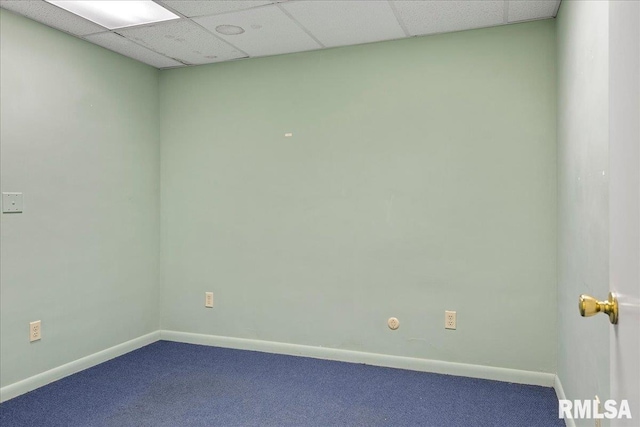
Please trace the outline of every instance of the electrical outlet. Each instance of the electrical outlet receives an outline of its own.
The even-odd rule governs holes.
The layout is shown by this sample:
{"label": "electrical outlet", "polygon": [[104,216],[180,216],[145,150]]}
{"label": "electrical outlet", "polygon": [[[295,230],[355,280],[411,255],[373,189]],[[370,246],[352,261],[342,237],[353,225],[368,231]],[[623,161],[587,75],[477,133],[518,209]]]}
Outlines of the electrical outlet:
{"label": "electrical outlet", "polygon": [[456,328],[456,311],[445,311],[445,329],[450,329],[455,330]]}
{"label": "electrical outlet", "polygon": [[30,342],[36,341],[41,339],[41,322],[39,319],[38,321],[30,322],[29,332],[29,336]]}
{"label": "electrical outlet", "polygon": [[214,303],[214,299],[213,292],[205,292],[205,307],[210,308],[212,308]]}

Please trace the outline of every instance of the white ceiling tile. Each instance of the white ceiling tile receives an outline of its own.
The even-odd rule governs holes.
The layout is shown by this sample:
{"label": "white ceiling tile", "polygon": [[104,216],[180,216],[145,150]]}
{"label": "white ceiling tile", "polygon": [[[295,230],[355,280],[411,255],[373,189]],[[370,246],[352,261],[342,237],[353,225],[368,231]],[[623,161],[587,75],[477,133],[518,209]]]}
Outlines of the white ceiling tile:
{"label": "white ceiling tile", "polygon": [[[1,7],[66,32],[82,37],[86,40],[158,68],[174,67],[183,64],[204,64],[248,57],[264,56],[401,38],[409,35],[423,35],[499,25],[506,23],[553,17],[561,0],[299,0],[154,0],[183,15],[194,18],[122,29],[110,34],[101,26],[41,0],[0,0]],[[244,33],[235,35],[220,34],[215,29],[222,24],[243,27]]]}
{"label": "white ceiling tile", "polygon": [[117,33],[126,37],[165,56],[175,59],[187,64],[201,64],[218,62],[246,57],[244,53],[234,48],[188,20],[180,20],[150,26],[118,30]]}
{"label": "white ceiling tile", "polygon": [[194,20],[212,32],[216,32],[216,27],[223,25],[232,25],[244,28],[244,33],[236,35],[219,35],[223,38],[252,56],[263,56],[317,49],[322,47],[305,32],[300,27],[275,5],[271,5],[222,15],[194,18]]}
{"label": "white ceiling tile", "polygon": [[188,17],[192,17],[218,14],[242,10],[267,4],[274,3],[276,0],[166,0],[158,2]]}
{"label": "white ceiling tile", "polygon": [[163,68],[181,66],[184,65],[172,59],[166,57],[139,45],[124,37],[113,33],[101,33],[85,36],[86,40],[126,56],[140,61],[157,68]]}
{"label": "white ceiling tile", "polygon": [[393,3],[400,17],[408,31],[411,35],[422,35],[471,29],[503,24],[504,18],[504,2],[495,0],[398,0]]}
{"label": "white ceiling tile", "polygon": [[394,14],[389,2],[376,0],[346,1],[328,1],[306,0],[283,3],[282,7],[295,19],[314,35],[320,42],[329,47],[364,43],[406,37]]}
{"label": "white ceiling tile", "polygon": [[508,22],[514,22],[528,20],[554,17],[557,11],[559,0],[512,0],[508,2]]}
{"label": "white ceiling tile", "polygon": [[106,29],[94,23],[41,0],[0,0],[0,7],[22,15],[51,27],[76,35],[85,35],[105,31]]}

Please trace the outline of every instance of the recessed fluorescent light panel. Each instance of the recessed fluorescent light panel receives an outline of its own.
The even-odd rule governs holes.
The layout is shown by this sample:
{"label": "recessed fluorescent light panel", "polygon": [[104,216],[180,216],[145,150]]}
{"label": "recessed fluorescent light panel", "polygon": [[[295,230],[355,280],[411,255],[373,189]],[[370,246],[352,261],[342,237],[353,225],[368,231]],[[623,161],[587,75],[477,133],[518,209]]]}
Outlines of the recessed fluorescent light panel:
{"label": "recessed fluorescent light panel", "polygon": [[81,1],[57,0],[45,0],[48,2],[109,29],[115,29],[150,23],[170,20],[179,18],[179,16],[150,0],[144,0],[138,1],[130,0],[126,1],[108,0],[104,1],[98,0]]}

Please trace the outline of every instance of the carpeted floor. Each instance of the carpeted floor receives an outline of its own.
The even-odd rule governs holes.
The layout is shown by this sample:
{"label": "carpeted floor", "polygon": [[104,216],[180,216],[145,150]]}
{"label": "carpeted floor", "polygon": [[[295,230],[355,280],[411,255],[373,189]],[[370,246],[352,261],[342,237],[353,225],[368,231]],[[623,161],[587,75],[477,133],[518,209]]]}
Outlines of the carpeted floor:
{"label": "carpeted floor", "polygon": [[18,426],[119,426],[454,426],[565,426],[558,418],[557,399],[553,388],[531,386],[330,361],[160,341],[8,401],[0,405],[0,423],[1,427]]}

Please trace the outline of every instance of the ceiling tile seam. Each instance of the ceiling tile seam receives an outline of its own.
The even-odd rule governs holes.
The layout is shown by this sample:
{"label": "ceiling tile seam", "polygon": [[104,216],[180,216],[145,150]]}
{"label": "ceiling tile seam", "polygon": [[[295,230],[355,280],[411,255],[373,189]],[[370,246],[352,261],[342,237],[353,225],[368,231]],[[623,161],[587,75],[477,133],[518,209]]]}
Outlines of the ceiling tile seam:
{"label": "ceiling tile seam", "polygon": [[[229,42],[218,36],[192,19],[188,17],[168,6],[163,3],[158,3],[157,0],[154,0],[156,3],[179,16],[183,19],[190,21],[192,24],[196,25],[219,40],[235,49],[247,57],[247,58],[251,56],[248,53]],[[178,61],[180,62],[184,64],[183,61]],[[185,64],[186,65],[193,65],[191,64]]]}
{"label": "ceiling tile seam", "polygon": [[404,33],[406,37],[412,37],[405,24],[400,17],[400,16],[397,10],[393,1],[391,0],[386,0],[389,5],[397,21]]}
{"label": "ceiling tile seam", "polygon": [[[114,30],[109,32],[128,41],[146,50],[154,53],[168,59],[173,60],[177,62],[186,66],[191,64],[186,63],[183,61],[165,54],[156,51],[150,48],[124,36],[120,34]],[[139,61],[137,62],[146,63],[140,60],[123,54],[114,50],[105,48],[113,52],[121,55]],[[83,37],[84,40],[98,46],[103,47],[86,39],[89,35]],[[152,68],[161,69],[154,66],[147,64],[148,65],[154,67]],[[101,33],[94,33],[97,34],[103,34]],[[180,67],[179,65],[175,67]]]}
{"label": "ceiling tile seam", "polygon": [[[106,29],[107,31],[112,32],[122,30],[137,29],[155,26],[168,24],[182,21],[183,20],[190,20],[187,18],[179,17],[179,19],[175,19],[163,21],[148,22],[148,23],[133,25],[111,29]],[[91,33],[94,34],[96,33]]]}
{"label": "ceiling tile seam", "polygon": [[[196,25],[219,40],[235,49],[241,53],[245,55],[246,59],[247,58],[251,56],[246,52],[233,44],[222,38],[217,35],[205,27],[198,23],[190,19],[189,20],[190,22]],[[223,61],[221,62],[225,62],[227,61]]]}
{"label": "ceiling tile seam", "polygon": [[[230,10],[218,13],[208,14],[190,16],[182,15],[189,19],[195,18],[199,18],[215,16],[219,16],[236,13],[258,8],[262,7],[271,6],[283,2],[283,1],[270,0],[271,2],[267,4],[263,4],[252,6],[242,9]],[[168,6],[163,3],[158,3],[163,7],[168,9],[175,13],[178,13]],[[153,0],[157,2],[159,0]],[[287,0],[283,0],[286,2]]]}
{"label": "ceiling tile seam", "polygon": [[[182,64],[186,66],[192,65],[194,64],[184,62],[184,61],[177,58],[172,57],[168,55],[157,51],[151,48],[121,34],[115,30],[110,33],[122,37],[134,44],[145,49],[155,53],[163,57],[173,60]],[[120,53],[115,51],[113,52]],[[122,55],[125,56],[127,55]],[[141,62],[143,61],[138,61]]]}
{"label": "ceiling tile seam", "polygon": [[161,3],[157,0],[151,0],[155,3],[161,7],[166,9],[170,11],[180,17],[180,18],[189,19],[189,17],[188,17],[168,6],[163,3]]}
{"label": "ceiling tile seam", "polygon": [[321,49],[327,47],[318,39],[305,27],[287,11],[286,10],[285,8],[281,6],[281,3],[275,3],[269,6],[274,6],[278,8],[291,20],[303,31],[319,45]]}
{"label": "ceiling tile seam", "polygon": [[165,70],[182,68],[187,67],[196,67],[208,65],[220,64],[238,61],[241,61],[249,59],[256,59],[256,57],[239,57],[217,62],[206,63],[200,64],[185,64],[182,66],[178,65],[176,66],[172,66],[157,68],[159,70]]}
{"label": "ceiling tile seam", "polygon": [[105,29],[105,31],[98,32],[82,35],[85,36],[106,33],[114,33],[120,35],[118,31],[130,30],[135,29],[141,29],[156,26],[165,25],[169,25],[172,23],[188,21],[194,22],[189,18],[181,16],[180,15],[179,19],[175,19],[171,20],[156,22],[152,22],[141,24],[115,28],[113,29]]}
{"label": "ceiling tile seam", "polygon": [[505,24],[509,22],[508,15],[509,17],[509,0],[504,0],[503,5],[503,24]]}
{"label": "ceiling tile seam", "polygon": [[91,36],[105,34],[114,33],[114,31],[112,30],[108,30],[106,31],[94,32],[92,33],[84,34],[80,37],[85,38]]}
{"label": "ceiling tile seam", "polygon": [[[167,24],[184,20],[194,23],[192,20],[181,13],[165,5],[160,3],[156,0],[152,0],[153,2],[177,15],[180,18],[177,20],[172,20],[139,25],[131,27],[120,28],[120,30],[124,29],[139,28],[149,27],[155,25],[161,25],[165,22]],[[117,35],[123,37],[137,45],[141,47],[156,53],[166,58],[171,59],[185,66],[195,65],[179,59],[157,51],[153,49],[127,37],[117,32],[118,29],[114,29],[112,32]],[[176,66],[177,69],[181,66]]]}

